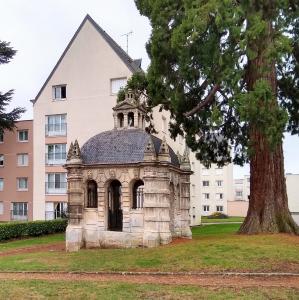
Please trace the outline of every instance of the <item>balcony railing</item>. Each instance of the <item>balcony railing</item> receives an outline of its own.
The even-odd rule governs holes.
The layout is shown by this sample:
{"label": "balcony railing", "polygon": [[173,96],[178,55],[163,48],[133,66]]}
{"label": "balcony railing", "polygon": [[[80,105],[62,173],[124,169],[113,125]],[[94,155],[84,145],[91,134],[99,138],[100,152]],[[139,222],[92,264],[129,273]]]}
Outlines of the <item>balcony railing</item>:
{"label": "balcony railing", "polygon": [[57,165],[64,164],[66,161],[66,152],[62,152],[58,153],[46,153],[45,157],[46,163],[46,164],[53,165]]}
{"label": "balcony railing", "polygon": [[55,181],[57,182],[46,182],[45,185],[46,194],[66,194],[67,190],[67,182],[59,182]]}
{"label": "balcony railing", "polygon": [[59,123],[57,124],[46,124],[45,127],[46,136],[66,136],[67,132],[67,123]]}
{"label": "balcony railing", "polygon": [[28,219],[27,210],[20,209],[18,210],[15,209],[10,211],[11,219],[13,221],[27,221]]}

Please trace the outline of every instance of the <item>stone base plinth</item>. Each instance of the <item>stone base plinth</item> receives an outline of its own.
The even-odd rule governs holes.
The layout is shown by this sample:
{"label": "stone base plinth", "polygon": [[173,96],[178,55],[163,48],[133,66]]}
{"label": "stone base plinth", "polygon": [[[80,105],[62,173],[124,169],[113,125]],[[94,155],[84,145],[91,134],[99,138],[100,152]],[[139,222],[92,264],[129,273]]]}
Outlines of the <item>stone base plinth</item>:
{"label": "stone base plinth", "polygon": [[68,225],[66,229],[66,251],[71,252],[78,251],[83,245],[83,231],[81,226],[69,225]]}

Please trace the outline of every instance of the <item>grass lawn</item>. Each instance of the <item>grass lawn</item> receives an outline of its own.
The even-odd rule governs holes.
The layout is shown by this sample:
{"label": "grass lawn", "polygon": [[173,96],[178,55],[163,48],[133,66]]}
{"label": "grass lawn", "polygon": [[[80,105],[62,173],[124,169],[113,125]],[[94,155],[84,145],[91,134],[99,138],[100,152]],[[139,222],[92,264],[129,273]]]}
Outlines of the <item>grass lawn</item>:
{"label": "grass lawn", "polygon": [[[163,246],[156,248],[118,249],[83,249],[78,252],[70,253],[61,250],[53,251],[42,249],[38,252],[28,253],[16,253],[6,256],[0,256],[0,271],[39,271],[43,270],[58,271],[176,271],[270,271],[299,272],[299,237],[281,234],[277,235],[267,235],[247,236],[235,234],[240,224],[226,224],[224,225],[209,225],[193,228],[193,240],[187,240],[186,242]],[[52,244],[63,240],[63,234],[10,242],[0,244],[0,252],[27,246]]]}
{"label": "grass lawn", "polygon": [[299,295],[299,291],[294,289],[280,288],[247,288],[243,289],[227,288],[212,288],[180,285],[176,286],[170,285],[148,284],[116,283],[118,282],[79,282],[30,280],[1,280],[0,299],[127,299],[200,299],[265,299],[298,299]]}
{"label": "grass lawn", "polygon": [[202,223],[216,223],[233,222],[243,222],[245,218],[243,217],[230,217],[223,219],[210,219],[207,217],[203,216],[201,217]]}

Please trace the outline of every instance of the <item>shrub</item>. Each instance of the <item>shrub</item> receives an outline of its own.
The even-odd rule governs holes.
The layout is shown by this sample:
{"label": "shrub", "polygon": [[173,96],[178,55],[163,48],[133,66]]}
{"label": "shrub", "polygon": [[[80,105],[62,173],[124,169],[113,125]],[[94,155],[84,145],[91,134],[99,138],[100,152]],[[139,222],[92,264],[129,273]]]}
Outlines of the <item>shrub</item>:
{"label": "shrub", "polygon": [[229,217],[225,214],[220,212],[216,212],[207,217],[209,219],[225,219]]}
{"label": "shrub", "polygon": [[18,238],[33,236],[39,236],[43,235],[56,233],[65,231],[67,224],[67,219],[56,219],[58,220],[44,221],[18,222],[6,223],[0,224],[0,241]]}

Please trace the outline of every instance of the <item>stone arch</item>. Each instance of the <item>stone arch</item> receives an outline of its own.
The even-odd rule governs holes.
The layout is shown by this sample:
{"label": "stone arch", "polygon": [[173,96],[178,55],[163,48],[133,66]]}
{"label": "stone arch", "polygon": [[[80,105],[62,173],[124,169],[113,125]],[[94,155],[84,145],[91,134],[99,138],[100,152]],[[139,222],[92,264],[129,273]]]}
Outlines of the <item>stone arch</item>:
{"label": "stone arch", "polygon": [[98,188],[97,184],[95,180],[88,180],[86,183],[86,192],[87,196],[86,200],[86,204],[85,204],[87,208],[97,208],[98,206],[98,194],[97,190]]}
{"label": "stone arch", "polygon": [[134,179],[130,184],[130,189],[131,207],[133,209],[141,209],[143,208],[144,196],[144,181],[140,179]]}
{"label": "stone arch", "polygon": [[118,113],[117,116],[118,127],[120,128],[124,127],[124,114],[122,113]]}
{"label": "stone arch", "polygon": [[113,231],[122,231],[123,225],[122,198],[122,190],[121,192],[122,185],[120,181],[116,179],[111,179],[104,185],[106,186],[107,194],[107,229]]}
{"label": "stone arch", "polygon": [[128,115],[128,127],[134,127],[134,113],[133,112],[129,112]]}

